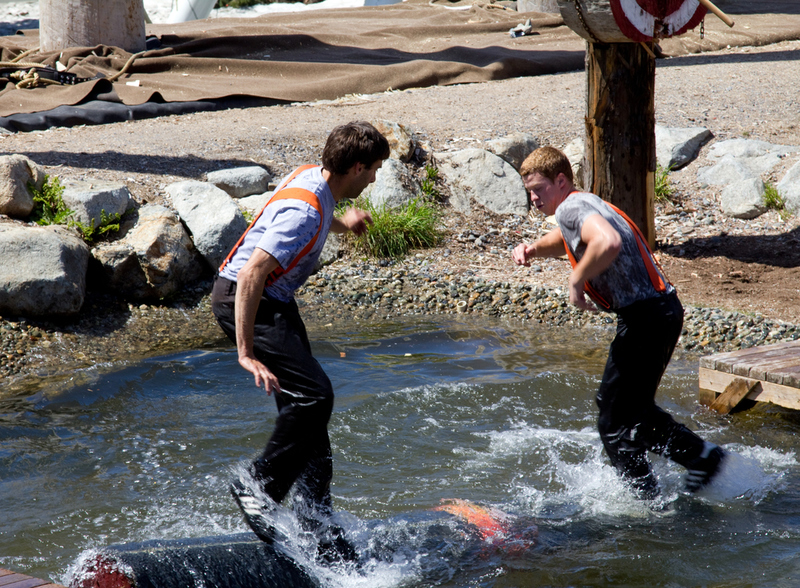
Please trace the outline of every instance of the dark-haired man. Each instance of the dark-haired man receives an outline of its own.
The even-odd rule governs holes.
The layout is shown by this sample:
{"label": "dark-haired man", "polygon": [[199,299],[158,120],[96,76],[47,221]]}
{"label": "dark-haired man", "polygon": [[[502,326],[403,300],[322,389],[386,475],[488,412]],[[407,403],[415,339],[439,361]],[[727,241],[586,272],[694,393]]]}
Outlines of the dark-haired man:
{"label": "dark-haired man", "polygon": [[639,230],[623,212],[593,194],[575,190],[570,162],[563,153],[552,147],[542,147],[531,153],[522,164],[520,171],[532,205],[546,216],[554,215],[558,227],[532,244],[521,243],[512,251],[513,262],[528,266],[530,258],[568,256],[573,267],[569,280],[570,303],[588,311],[596,308],[584,298],[586,293],[600,307],[617,315],[617,330],[596,398],[599,409],[598,425],[601,439],[612,464],[639,497],[651,499],[658,495],[658,485],[646,453],[652,450],[688,468],[686,490],[693,492],[705,486],[717,475],[725,455],[721,448],[703,440],[655,404],[655,393],[682,331],[683,309],[675,290],[663,274]]}
{"label": "dark-haired man", "polygon": [[302,166],[286,177],[223,263],[213,288],[212,309],[222,329],[237,346],[240,365],[254,376],[256,387],[264,386],[268,395],[275,393],[278,412],[275,428],[262,455],[248,469],[253,480],[235,480],[230,488],[249,525],[262,540],[271,541],[275,533],[268,515],[297,482],[295,509],[300,519],[320,536],[320,556],[324,559],[352,559],[356,556],[338,528],[325,522],[332,513],[330,486],[332,475],[332,455],[327,429],[334,396],[330,380],[311,353],[309,341],[293,295],[312,273],[329,231],[363,233],[372,219],[367,212],[352,208],[339,218],[334,218],[334,207],[339,201],[356,198],[375,179],[376,173],[390,153],[387,140],[368,122],[353,122],[336,127],[329,135],[322,156],[322,165]]}

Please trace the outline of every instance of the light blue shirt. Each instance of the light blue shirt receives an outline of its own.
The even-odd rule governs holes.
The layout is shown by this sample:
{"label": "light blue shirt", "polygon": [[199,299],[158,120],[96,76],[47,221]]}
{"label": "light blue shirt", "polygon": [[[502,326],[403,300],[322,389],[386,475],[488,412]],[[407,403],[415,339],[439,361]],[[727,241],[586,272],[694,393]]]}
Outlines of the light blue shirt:
{"label": "light blue shirt", "polygon": [[305,189],[317,195],[323,212],[322,220],[318,211],[306,202],[295,199],[281,199],[267,205],[256,221],[245,234],[244,239],[232,258],[220,272],[220,276],[236,283],[238,273],[252,255],[256,247],[272,255],[284,269],[288,267],[319,231],[319,235],[311,251],[302,258],[297,265],[265,289],[269,297],[285,302],[291,302],[296,290],[303,285],[312,272],[323,249],[333,218],[335,201],[328,185],[323,178],[321,166],[302,171],[286,187]]}

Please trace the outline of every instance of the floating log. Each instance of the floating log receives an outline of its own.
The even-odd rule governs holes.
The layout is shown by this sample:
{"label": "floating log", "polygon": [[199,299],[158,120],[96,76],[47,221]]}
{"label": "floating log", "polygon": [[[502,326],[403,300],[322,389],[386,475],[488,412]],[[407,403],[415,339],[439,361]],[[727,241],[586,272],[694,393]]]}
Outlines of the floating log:
{"label": "floating log", "polygon": [[250,533],[236,535],[176,540],[156,540],[133,544],[118,545],[105,548],[95,557],[86,562],[71,584],[70,588],[185,588],[195,586],[210,588],[320,588],[319,583],[294,561],[271,545],[263,542]]}
{"label": "floating log", "polygon": [[791,341],[701,357],[699,367],[699,401],[721,412],[729,412],[738,407],[743,400],[768,402],[790,409],[800,410],[800,341]]}

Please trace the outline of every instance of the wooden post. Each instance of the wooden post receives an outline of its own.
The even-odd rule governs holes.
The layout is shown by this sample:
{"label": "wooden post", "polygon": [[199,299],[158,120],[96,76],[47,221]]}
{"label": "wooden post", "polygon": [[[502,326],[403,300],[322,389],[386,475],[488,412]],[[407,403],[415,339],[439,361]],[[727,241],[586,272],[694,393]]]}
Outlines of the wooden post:
{"label": "wooden post", "polygon": [[61,50],[73,47],[92,47],[100,44],[117,47],[132,53],[143,51],[146,47],[145,26],[145,15],[143,0],[40,0],[40,45],[43,52]]}
{"label": "wooden post", "polygon": [[654,208],[654,185],[656,166],[654,97],[655,79],[655,61],[640,43],[598,43],[588,42],[586,62],[587,82],[586,138],[584,187],[624,210],[639,227],[652,248],[655,243]]}

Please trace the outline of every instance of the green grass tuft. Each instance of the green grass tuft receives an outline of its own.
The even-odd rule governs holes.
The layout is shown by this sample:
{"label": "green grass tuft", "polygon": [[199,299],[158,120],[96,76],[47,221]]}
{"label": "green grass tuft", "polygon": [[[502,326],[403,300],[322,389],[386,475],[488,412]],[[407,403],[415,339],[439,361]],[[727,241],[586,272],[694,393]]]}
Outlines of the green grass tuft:
{"label": "green grass tuft", "polygon": [[33,196],[34,208],[30,216],[31,220],[41,226],[54,225],[63,225],[76,228],[86,242],[90,244],[97,239],[109,233],[119,231],[121,215],[117,213],[109,215],[101,209],[101,219],[99,225],[95,227],[94,219],[88,226],[74,219],[75,212],[66,205],[63,199],[64,188],[56,177],[46,176],[41,190],[37,190],[35,186],[29,182],[28,187]]}
{"label": "green grass tuft", "polygon": [[786,219],[792,215],[786,208],[785,198],[779,192],[774,184],[767,182],[765,185],[765,189],[763,197],[765,205],[769,209],[776,210],[782,219]]}
{"label": "green grass tuft", "polygon": [[64,188],[56,177],[46,176],[42,187],[40,191],[29,181],[28,188],[33,196],[34,206],[30,219],[34,222],[41,226],[57,224],[67,224],[75,212],[67,207],[63,200]]}
{"label": "green grass tuft", "polygon": [[404,207],[395,209],[377,208],[366,200],[359,199],[352,205],[370,213],[373,221],[366,234],[352,238],[353,248],[372,257],[383,258],[400,258],[415,248],[433,247],[441,241],[442,234],[439,228],[441,213],[438,207],[424,198],[420,197],[411,201]]}
{"label": "green grass tuft", "polygon": [[675,191],[670,182],[668,175],[671,170],[670,168],[665,168],[657,164],[657,168],[655,174],[655,201],[661,203],[671,201]]}

